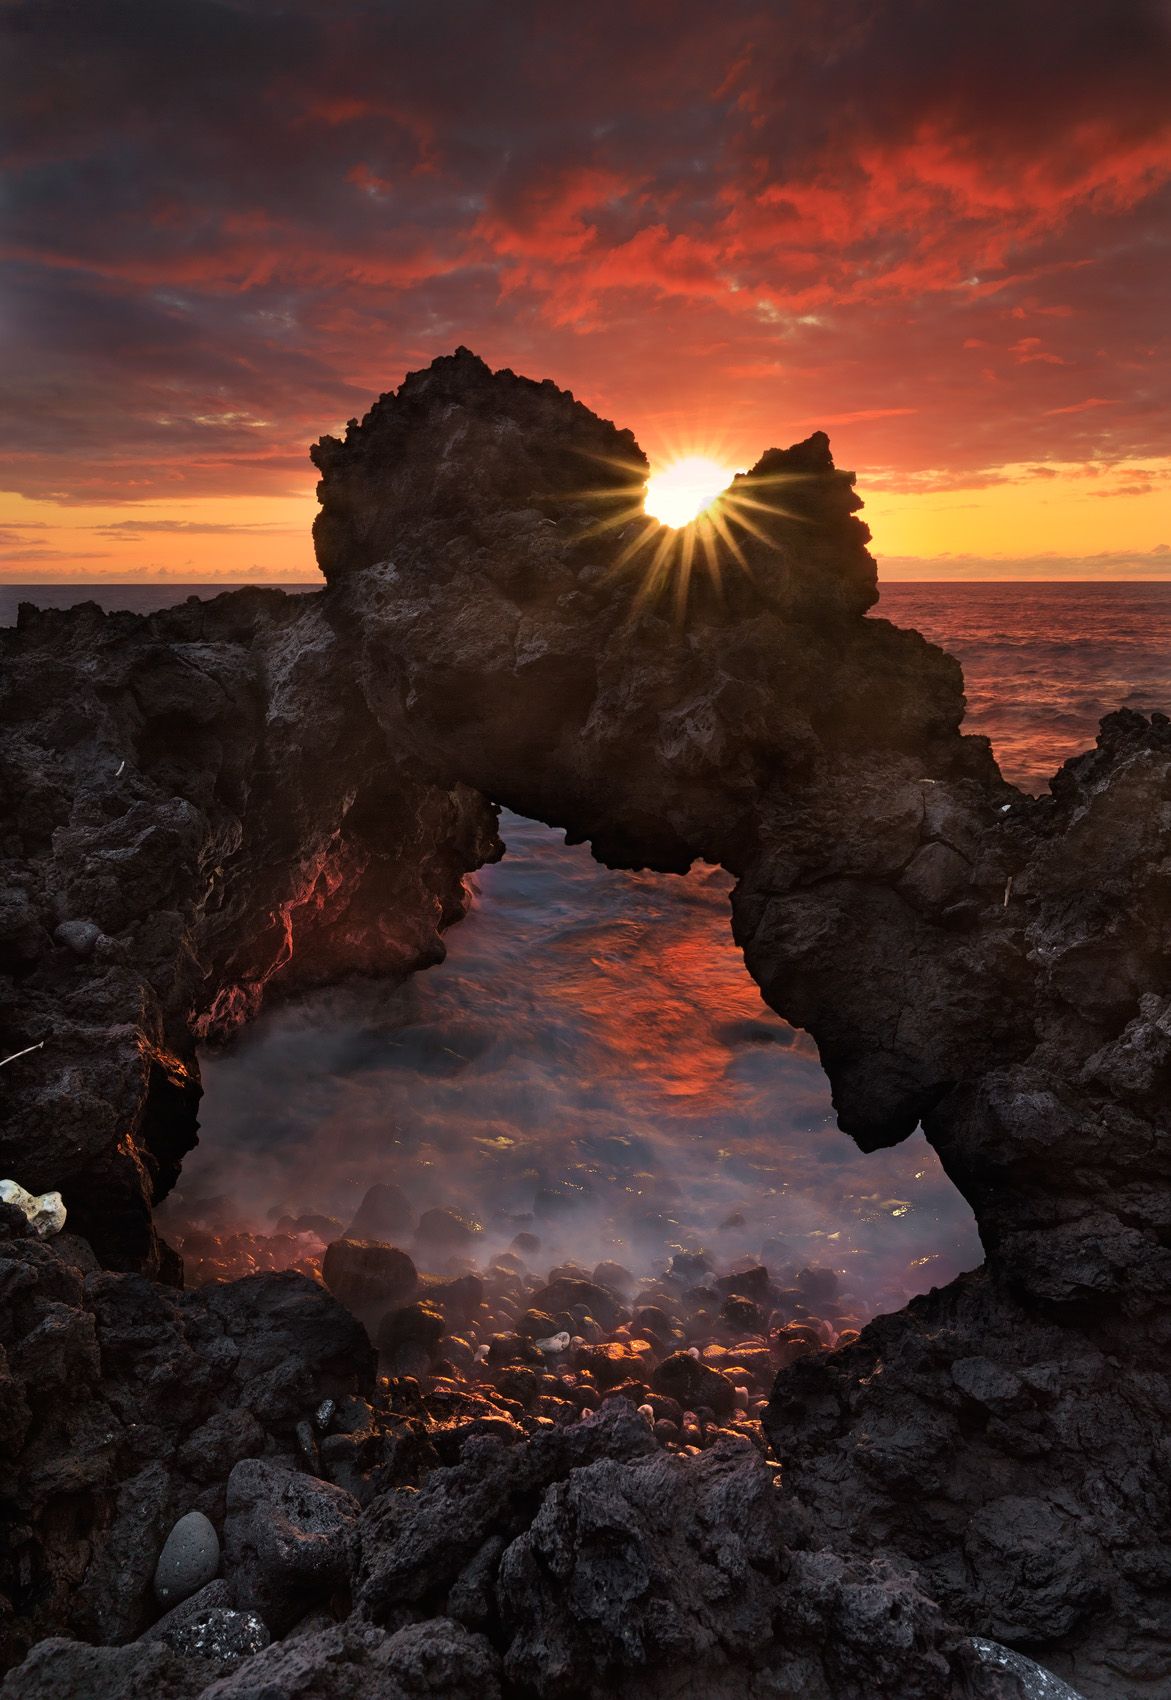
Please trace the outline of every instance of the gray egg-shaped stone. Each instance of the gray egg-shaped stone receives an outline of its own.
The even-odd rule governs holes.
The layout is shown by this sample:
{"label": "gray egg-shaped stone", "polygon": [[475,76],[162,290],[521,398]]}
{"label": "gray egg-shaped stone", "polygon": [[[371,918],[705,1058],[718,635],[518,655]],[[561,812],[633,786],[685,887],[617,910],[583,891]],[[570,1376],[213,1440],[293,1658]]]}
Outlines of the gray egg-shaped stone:
{"label": "gray egg-shaped stone", "polygon": [[216,1577],[220,1561],[220,1544],[215,1528],[202,1512],[192,1511],[180,1518],[171,1529],[157,1562],[154,1579],[154,1593],[160,1605],[172,1606],[190,1597]]}

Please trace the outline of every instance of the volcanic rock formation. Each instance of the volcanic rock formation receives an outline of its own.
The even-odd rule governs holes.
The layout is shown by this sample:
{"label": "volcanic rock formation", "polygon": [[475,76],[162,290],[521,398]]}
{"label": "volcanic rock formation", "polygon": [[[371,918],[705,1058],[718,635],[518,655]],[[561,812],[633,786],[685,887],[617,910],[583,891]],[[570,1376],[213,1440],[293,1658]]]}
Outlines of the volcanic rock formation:
{"label": "volcanic rock formation", "polygon": [[[46,1038],[46,1048],[0,1072],[10,1103],[0,1168],[34,1191],[56,1186],[107,1266],[158,1268],[147,1203],[167,1190],[194,1129],[193,1039],[247,1018],[266,992],[358,968],[399,974],[439,956],[438,929],[461,912],[461,875],[498,851],[488,799],[563,828],[608,865],[681,870],[704,858],[734,873],[733,930],[768,1002],[816,1038],[842,1125],[868,1150],[923,1128],[978,1218],[987,1265],[781,1374],[764,1424],[782,1468],[779,1494],[754,1451],[667,1458],[621,1412],[512,1444],[483,1433],[365,1506],[346,1562],[356,1604],[218,1673],[163,1669],[142,1643],[108,1653],[109,1682],[227,1698],[271,1679],[315,1693],[574,1695],[931,1696],[1028,1692],[974,1660],[966,1633],[1033,1652],[1094,1700],[1171,1696],[1171,1611],[1167,1606],[1171,1080],[1171,726],[1163,716],[1108,715],[1095,751],[1066,764],[1046,798],[1026,798],[1002,781],[986,740],[964,736],[960,667],[920,637],[867,614],[878,593],[850,475],[835,470],[824,435],[767,455],[735,484],[705,542],[650,531],[637,503],[646,464],[635,442],[550,385],[492,372],[464,350],[438,361],[316,450],[322,508],[314,533],[328,589],[300,603],[252,592],[151,617],[32,614],[4,639],[6,837],[15,894],[4,910],[6,1052]],[[22,1471],[19,1454],[7,1492],[28,1528],[25,1570],[53,1575],[35,1623],[123,1639],[141,1624],[141,1590],[114,1620],[71,1616],[63,1594],[70,1542],[92,1546],[98,1577],[118,1564],[110,1507],[135,1492],[115,1460],[96,1497]],[[46,1443],[28,1391],[44,1320],[16,1321],[8,1423],[26,1450]],[[284,1405],[209,1477],[209,1506],[248,1452],[315,1473],[312,1447],[292,1451]],[[120,1371],[95,1357],[75,1280],[46,1275],[97,1398],[111,1401]],[[40,1694],[96,1654],[48,1643],[5,1692]],[[232,1286],[165,1303],[233,1307]],[[189,1508],[168,1477],[167,1510]],[[162,1450],[185,1445],[183,1415]]]}
{"label": "volcanic rock formation", "polygon": [[61,1190],[72,1227],[89,1238],[105,1265],[174,1273],[151,1228],[151,1206],[168,1192],[195,1137],[200,1089],[193,1055],[197,1038],[224,1035],[257,1012],[265,998],[356,971],[400,975],[443,959],[441,930],[465,910],[463,874],[499,854],[493,810],[465,788],[433,786],[385,741],[355,689],[323,599],[255,589],[150,615],[104,614],[92,603],[61,613],[22,608],[19,628],[0,631],[0,759],[5,887],[0,907],[0,1042],[4,1056],[44,1040],[44,1047],[0,1070],[0,1171],[36,1191]]}

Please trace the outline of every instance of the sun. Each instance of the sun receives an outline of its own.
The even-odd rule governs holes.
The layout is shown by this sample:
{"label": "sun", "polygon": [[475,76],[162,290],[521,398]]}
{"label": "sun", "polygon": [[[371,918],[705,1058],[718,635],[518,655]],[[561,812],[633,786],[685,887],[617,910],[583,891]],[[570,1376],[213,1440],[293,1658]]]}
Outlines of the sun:
{"label": "sun", "polygon": [[650,518],[674,530],[687,525],[699,517],[732,483],[736,471],[705,455],[689,455],[675,460],[653,474],[647,482],[644,509]]}
{"label": "sun", "polygon": [[722,600],[724,573],[732,569],[751,579],[754,567],[745,551],[755,541],[770,553],[776,550],[775,522],[800,523],[802,515],[791,511],[783,487],[804,477],[803,473],[740,473],[719,443],[696,444],[694,438],[659,458],[649,479],[646,461],[602,458],[609,474],[604,485],[586,487],[577,494],[584,503],[596,503],[600,511],[582,535],[613,538],[613,554],[603,574],[607,580],[634,579],[631,616],[667,602],[680,625],[686,619],[697,574],[702,576],[712,595]]}

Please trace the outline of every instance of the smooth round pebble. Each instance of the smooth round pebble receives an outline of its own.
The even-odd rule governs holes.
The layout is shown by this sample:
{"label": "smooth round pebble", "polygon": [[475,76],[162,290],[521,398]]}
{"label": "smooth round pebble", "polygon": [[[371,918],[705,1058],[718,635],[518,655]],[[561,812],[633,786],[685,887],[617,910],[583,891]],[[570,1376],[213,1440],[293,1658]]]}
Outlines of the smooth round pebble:
{"label": "smooth round pebble", "polygon": [[219,1569],[220,1545],[215,1528],[203,1512],[191,1511],[178,1520],[167,1537],[157,1562],[154,1579],[154,1592],[159,1604],[172,1606],[188,1598],[215,1578]]}

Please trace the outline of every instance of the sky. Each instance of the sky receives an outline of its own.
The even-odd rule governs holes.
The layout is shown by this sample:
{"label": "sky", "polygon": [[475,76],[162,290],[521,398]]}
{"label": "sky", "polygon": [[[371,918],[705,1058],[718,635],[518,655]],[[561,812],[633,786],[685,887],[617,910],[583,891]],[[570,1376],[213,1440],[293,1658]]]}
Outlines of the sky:
{"label": "sky", "polygon": [[0,0],[0,427],[0,580],[311,579],[314,476],[306,449],[434,357],[466,343],[491,364],[558,381],[602,415],[632,428],[655,464],[700,451],[736,467],[824,427],[839,464],[856,470],[881,572],[892,578],[1171,578],[1171,97],[1171,12],[1164,0],[720,0],[594,0],[588,7],[525,0]]}

